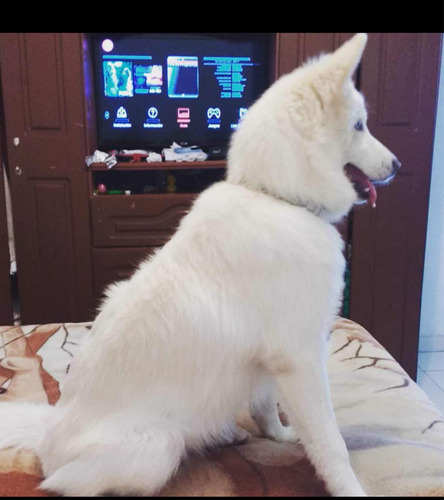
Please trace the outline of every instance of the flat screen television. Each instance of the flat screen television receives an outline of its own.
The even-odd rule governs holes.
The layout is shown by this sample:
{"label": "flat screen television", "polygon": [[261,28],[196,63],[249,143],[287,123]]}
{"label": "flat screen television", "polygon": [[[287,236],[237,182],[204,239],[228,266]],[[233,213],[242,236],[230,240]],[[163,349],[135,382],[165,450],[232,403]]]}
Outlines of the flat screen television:
{"label": "flat screen television", "polygon": [[271,83],[271,34],[248,33],[244,34],[214,34],[166,33],[91,34],[93,57],[95,101],[98,147],[102,151],[129,149],[147,149],[159,151],[175,142],[183,146],[200,146],[205,151],[209,149],[226,148],[230,137],[251,105]]}

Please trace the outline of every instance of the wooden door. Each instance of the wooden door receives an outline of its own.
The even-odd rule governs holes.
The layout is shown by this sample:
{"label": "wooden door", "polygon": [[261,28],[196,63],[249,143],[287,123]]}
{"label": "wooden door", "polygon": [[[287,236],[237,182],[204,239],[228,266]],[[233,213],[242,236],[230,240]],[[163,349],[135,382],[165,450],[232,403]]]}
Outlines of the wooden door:
{"label": "wooden door", "polygon": [[376,33],[370,34],[361,69],[361,88],[367,100],[369,111],[369,126],[375,136],[395,153],[403,165],[395,180],[389,186],[378,188],[377,209],[354,209],[353,216],[350,316],[369,330],[388,350],[414,378],[416,377],[420,311],[430,182],[440,57],[441,34],[423,33]]}
{"label": "wooden door", "polygon": [[74,33],[2,33],[0,37],[0,64],[6,134],[7,162],[10,178],[16,245],[18,283],[22,323],[73,321],[89,319],[92,314],[93,302],[87,179],[85,164],[86,149],[85,115],[81,35]]}

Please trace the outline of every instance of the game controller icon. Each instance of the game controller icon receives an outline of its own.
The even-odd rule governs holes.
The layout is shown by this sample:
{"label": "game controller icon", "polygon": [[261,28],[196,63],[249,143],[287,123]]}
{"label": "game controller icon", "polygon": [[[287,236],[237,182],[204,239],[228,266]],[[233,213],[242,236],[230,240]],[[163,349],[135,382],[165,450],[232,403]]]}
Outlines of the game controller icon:
{"label": "game controller icon", "polygon": [[209,107],[207,111],[207,115],[208,119],[210,119],[214,117],[220,120],[221,112],[220,108],[213,108]]}

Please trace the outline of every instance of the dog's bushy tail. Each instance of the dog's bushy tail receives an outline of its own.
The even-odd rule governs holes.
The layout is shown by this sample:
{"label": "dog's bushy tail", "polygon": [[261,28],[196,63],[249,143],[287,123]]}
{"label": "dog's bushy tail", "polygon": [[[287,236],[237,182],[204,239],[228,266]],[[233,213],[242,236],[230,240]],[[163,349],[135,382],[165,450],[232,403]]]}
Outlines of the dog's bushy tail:
{"label": "dog's bushy tail", "polygon": [[0,402],[0,450],[9,447],[30,449],[36,451],[51,416],[54,413],[55,407],[48,404],[38,403],[16,402]]}
{"label": "dog's bushy tail", "polygon": [[104,495],[105,496],[152,496],[158,493],[177,470],[185,451],[185,442],[180,432],[154,428],[144,432],[126,429],[124,422],[120,428],[115,430],[126,438],[117,443],[115,433],[109,436],[109,442],[104,434],[102,442],[90,445],[85,453],[81,453],[76,457],[50,472],[41,484],[40,489],[70,497],[77,496],[87,497]]}

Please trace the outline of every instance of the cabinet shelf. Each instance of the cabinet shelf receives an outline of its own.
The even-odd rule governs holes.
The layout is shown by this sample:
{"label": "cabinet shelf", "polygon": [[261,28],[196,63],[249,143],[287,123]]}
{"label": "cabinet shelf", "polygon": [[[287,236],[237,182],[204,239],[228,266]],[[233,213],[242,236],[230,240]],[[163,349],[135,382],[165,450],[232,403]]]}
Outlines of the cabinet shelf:
{"label": "cabinet shelf", "polygon": [[[99,185],[103,184],[108,192],[114,190],[123,191],[128,190],[133,194],[166,195],[172,191],[176,194],[189,193],[197,193],[207,188],[211,184],[224,178],[226,171],[226,161],[188,162],[121,162],[109,169],[105,163],[98,163],[90,165],[88,173],[90,188],[90,195],[94,195],[97,191]],[[114,194],[106,194],[106,196],[114,196]],[[116,196],[120,196],[124,193],[116,194]]]}
{"label": "cabinet shelf", "polygon": [[119,162],[111,168],[108,168],[105,163],[95,163],[90,166],[88,170],[95,171],[113,171],[117,170],[121,171],[130,170],[154,170],[158,171],[165,170],[201,169],[218,169],[226,167],[226,160],[216,160],[212,161],[196,161],[190,162],[186,161],[180,162]]}

